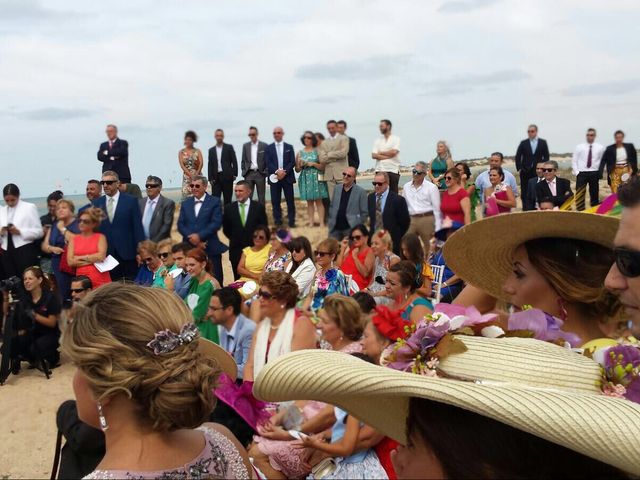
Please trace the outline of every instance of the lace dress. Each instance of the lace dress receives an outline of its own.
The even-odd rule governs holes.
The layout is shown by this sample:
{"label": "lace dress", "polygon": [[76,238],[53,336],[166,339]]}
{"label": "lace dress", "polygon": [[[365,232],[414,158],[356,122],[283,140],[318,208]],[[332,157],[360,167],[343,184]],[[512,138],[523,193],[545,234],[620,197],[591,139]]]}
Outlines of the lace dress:
{"label": "lace dress", "polygon": [[[391,261],[395,259],[400,259],[401,258],[391,252],[386,252],[382,261],[376,255],[374,266],[374,274],[371,282],[367,288],[372,293],[377,293],[385,291],[386,289],[385,283]],[[389,304],[391,300],[385,296],[375,296],[374,298],[377,304],[381,305],[385,305]]]}
{"label": "lace dress", "polygon": [[298,179],[298,184],[300,192],[300,200],[314,200],[328,198],[328,188],[326,182],[320,181],[318,176],[321,172],[315,167],[305,165],[309,162],[318,163],[319,161],[317,152],[314,148],[310,153],[303,150],[299,152],[300,159],[303,167]]}
{"label": "lace dress", "polygon": [[112,470],[96,470],[83,478],[88,479],[153,479],[157,478],[168,479],[248,479],[252,477],[247,469],[240,454],[234,445],[226,436],[212,428],[203,426],[197,429],[204,433],[205,445],[201,453],[189,463],[169,470],[147,471]]}
{"label": "lace dress", "polygon": [[198,150],[194,149],[190,154],[185,150],[187,149],[182,149],[180,153],[183,160],[184,165],[191,175],[189,176],[183,174],[182,189],[182,199],[184,199],[191,195],[190,182],[191,184],[191,176],[197,175],[197,171],[196,167],[199,161],[198,156]]}

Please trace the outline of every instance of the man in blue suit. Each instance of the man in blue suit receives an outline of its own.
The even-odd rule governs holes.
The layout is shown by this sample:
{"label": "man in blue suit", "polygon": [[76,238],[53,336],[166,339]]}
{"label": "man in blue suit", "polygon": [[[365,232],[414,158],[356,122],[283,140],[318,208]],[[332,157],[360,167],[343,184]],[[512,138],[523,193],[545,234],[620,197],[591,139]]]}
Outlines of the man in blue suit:
{"label": "man in blue suit", "polygon": [[191,179],[190,185],[192,196],[184,200],[181,205],[178,222],[178,231],[183,236],[183,240],[193,246],[204,249],[212,263],[213,269],[213,274],[219,282],[223,285],[223,273],[221,255],[229,248],[220,242],[217,233],[222,224],[222,211],[220,199],[205,192],[209,180],[203,176],[197,176]]}
{"label": "man in blue suit", "polygon": [[[293,184],[296,183],[294,171],[295,163],[295,154],[293,146],[283,141],[284,132],[282,127],[275,127],[273,133],[275,142],[271,144],[266,148],[265,155],[269,179],[271,199],[273,206],[273,215],[276,226],[282,226],[281,195],[283,191],[287,205],[287,211],[289,227],[295,227],[295,205]],[[274,183],[272,175],[276,177]]]}
{"label": "man in blue suit", "polygon": [[138,243],[145,240],[138,203],[137,199],[125,193],[119,191],[120,180],[118,174],[112,171],[104,171],[101,182],[105,195],[92,201],[94,206],[104,210],[105,218],[101,223],[100,232],[106,236],[108,247],[107,253],[119,261],[119,265],[110,272],[113,281],[124,279],[133,281],[137,273],[137,267],[136,256]]}

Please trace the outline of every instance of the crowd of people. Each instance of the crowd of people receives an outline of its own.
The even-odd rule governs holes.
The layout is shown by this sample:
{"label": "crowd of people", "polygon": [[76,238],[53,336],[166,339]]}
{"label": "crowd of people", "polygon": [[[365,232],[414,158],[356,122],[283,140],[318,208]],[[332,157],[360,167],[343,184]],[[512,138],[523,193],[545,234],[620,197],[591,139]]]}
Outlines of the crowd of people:
{"label": "crowd of people", "polygon": [[[370,194],[358,177],[359,159],[356,140],[346,135],[347,122],[327,122],[328,135],[304,131],[300,151],[284,141],[284,129],[274,127],[272,145],[259,141],[257,128],[252,126],[239,163],[221,128],[215,131],[216,145],[209,150],[207,176],[195,132],[188,131],[178,157],[184,175],[180,207],[162,194],[162,179],[148,175],[143,199],[129,172],[128,144],[111,124],[97,157],[104,164],[101,179],[87,182],[87,203],[79,209],[59,191],[47,198],[48,213],[40,218],[35,205],[21,200],[19,187],[10,183],[2,190],[6,206],[0,208],[2,279],[21,278],[21,289],[3,290],[4,323],[10,322],[11,372],[18,375],[23,361],[46,371],[60,364],[59,341],[63,327],[63,352],[77,367],[74,383],[76,403],[61,406],[57,425],[67,438],[60,476],[93,478],[182,476],[200,478],[438,478],[593,474],[622,477],[640,473],[636,448],[628,446],[640,423],[640,407],[634,403],[636,377],[629,377],[604,392],[593,390],[596,352],[637,331],[640,264],[636,234],[640,193],[635,148],[617,131],[614,146],[597,145],[593,128],[573,154],[576,195],[533,124],[515,157],[519,180],[504,167],[504,154],[492,152],[487,169],[474,178],[466,162],[455,163],[447,141],[438,142],[434,160],[414,163],[411,180],[400,186],[400,139],[392,133],[392,121],[383,120],[371,156],[376,165]],[[524,403],[534,388],[553,389],[581,414],[570,420],[557,413],[532,430],[528,425],[552,398],[548,392]],[[327,236],[313,246],[309,238],[295,234],[294,183],[308,207],[309,225],[326,228]],[[587,188],[592,208],[600,204],[599,180],[604,171],[623,212],[621,220],[607,212],[583,213]],[[602,408],[613,418],[626,412],[633,427],[613,430],[592,414]],[[510,409],[500,382],[514,382],[511,393],[524,402],[519,410]],[[456,442],[471,446],[474,458],[454,454]],[[479,447],[487,434],[504,455]],[[227,251],[234,279],[224,278],[223,255]],[[553,366],[565,369],[562,382],[545,374]],[[16,298],[24,305],[17,320],[8,315]],[[546,340],[589,351],[589,359]],[[640,368],[635,345],[626,372]],[[553,450],[560,460],[549,465],[538,460]],[[267,182],[271,193],[272,223],[267,212],[265,194]],[[282,223],[281,196],[287,205],[288,228]],[[567,439],[566,429],[581,427],[580,434]],[[88,445],[73,440],[90,433]],[[524,443],[535,446],[535,454],[519,445]],[[524,213],[514,214],[520,197]],[[587,439],[604,438],[594,447]]]}

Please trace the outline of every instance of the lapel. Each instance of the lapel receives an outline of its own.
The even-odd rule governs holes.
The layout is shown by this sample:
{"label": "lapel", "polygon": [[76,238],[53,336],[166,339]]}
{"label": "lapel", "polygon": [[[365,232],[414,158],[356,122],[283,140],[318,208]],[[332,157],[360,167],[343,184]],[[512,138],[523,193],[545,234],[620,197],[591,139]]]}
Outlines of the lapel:
{"label": "lapel", "polygon": [[155,209],[154,210],[151,219],[151,223],[153,223],[160,214],[160,210],[163,204],[163,199],[162,195],[159,195],[156,201]]}

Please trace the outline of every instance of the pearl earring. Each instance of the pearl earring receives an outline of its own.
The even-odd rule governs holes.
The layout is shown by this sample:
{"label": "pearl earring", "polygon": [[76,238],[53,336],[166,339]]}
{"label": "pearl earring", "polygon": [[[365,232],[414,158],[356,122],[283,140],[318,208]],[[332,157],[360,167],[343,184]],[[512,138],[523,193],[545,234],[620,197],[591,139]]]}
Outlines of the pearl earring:
{"label": "pearl earring", "polygon": [[99,417],[100,428],[104,431],[108,430],[109,427],[103,412],[103,408],[101,402],[97,402],[97,406]]}
{"label": "pearl earring", "polygon": [[280,305],[281,309],[285,309],[286,305],[284,304],[282,304]]}

